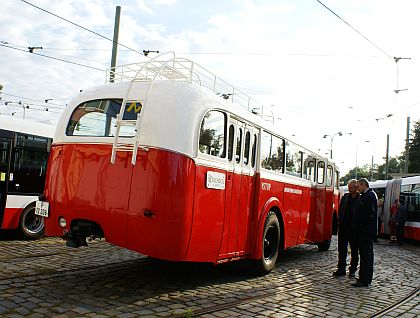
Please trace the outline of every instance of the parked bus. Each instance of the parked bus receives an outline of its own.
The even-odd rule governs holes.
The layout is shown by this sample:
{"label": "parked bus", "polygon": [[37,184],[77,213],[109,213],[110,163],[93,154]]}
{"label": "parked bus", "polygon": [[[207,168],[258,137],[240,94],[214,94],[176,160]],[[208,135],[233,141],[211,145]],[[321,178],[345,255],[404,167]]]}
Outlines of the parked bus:
{"label": "parked bus", "polygon": [[101,86],[81,92],[65,109],[59,121],[51,151],[44,194],[38,202],[38,213],[46,217],[46,235],[65,237],[68,246],[79,247],[87,244],[86,238],[105,237],[108,242],[155,258],[169,260],[219,263],[241,259],[252,259],[258,274],[268,273],[275,264],[279,250],[305,243],[316,243],[321,251],[329,248],[332,232],[333,216],[338,207],[338,171],[335,164],[286,138],[272,125],[254,113],[261,105],[190,60],[160,56],[147,62],[122,66],[110,71],[116,83]]}
{"label": "parked bus", "polygon": [[[379,198],[384,198],[383,213],[383,217],[381,233],[388,235],[390,234],[390,229],[388,224],[390,217],[390,212],[393,202],[401,197],[404,197],[404,203],[407,208],[407,222],[405,223],[404,236],[409,239],[420,240],[420,176],[414,176],[412,177],[408,177],[389,180],[379,180],[369,183],[370,187],[374,190]],[[348,187],[344,186],[341,191],[346,192]]]}
{"label": "parked bus", "polygon": [[35,202],[39,195],[43,193],[47,162],[55,127],[50,125],[9,117],[0,117],[0,229],[16,229],[20,231],[21,236],[33,239],[38,238],[44,234],[44,225],[43,218],[34,214]]}

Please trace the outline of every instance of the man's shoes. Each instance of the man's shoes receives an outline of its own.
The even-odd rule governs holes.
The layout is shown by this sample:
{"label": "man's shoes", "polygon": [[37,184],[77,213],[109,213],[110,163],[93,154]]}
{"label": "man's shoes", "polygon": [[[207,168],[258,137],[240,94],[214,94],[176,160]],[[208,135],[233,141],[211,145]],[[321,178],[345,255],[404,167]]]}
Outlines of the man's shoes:
{"label": "man's shoes", "polygon": [[333,272],[333,276],[337,277],[340,276],[345,276],[346,274],[346,272],[341,270],[336,270],[338,271]]}
{"label": "man's shoes", "polygon": [[355,272],[351,271],[350,271],[348,275],[350,277],[355,277]]}
{"label": "man's shoes", "polygon": [[352,286],[357,287],[368,287],[369,284],[367,283],[365,283],[361,281],[357,281],[357,282],[351,284]]}

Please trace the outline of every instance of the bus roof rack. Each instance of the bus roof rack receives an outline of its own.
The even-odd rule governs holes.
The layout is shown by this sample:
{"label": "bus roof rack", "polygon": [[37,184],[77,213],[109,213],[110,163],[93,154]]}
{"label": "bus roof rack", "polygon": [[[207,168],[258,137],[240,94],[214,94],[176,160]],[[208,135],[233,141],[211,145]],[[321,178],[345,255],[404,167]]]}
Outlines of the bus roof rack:
{"label": "bus roof rack", "polygon": [[[180,81],[198,85],[221,97],[226,100],[230,100],[234,105],[236,104],[240,107],[262,117],[264,116],[264,105],[252,98],[241,90],[236,88],[196,63],[188,59],[176,57],[174,52],[167,52],[158,55],[148,61],[117,66],[111,68],[106,71],[106,83],[130,81],[139,82],[152,82],[158,80]],[[171,57],[165,57],[165,55],[171,55]]]}

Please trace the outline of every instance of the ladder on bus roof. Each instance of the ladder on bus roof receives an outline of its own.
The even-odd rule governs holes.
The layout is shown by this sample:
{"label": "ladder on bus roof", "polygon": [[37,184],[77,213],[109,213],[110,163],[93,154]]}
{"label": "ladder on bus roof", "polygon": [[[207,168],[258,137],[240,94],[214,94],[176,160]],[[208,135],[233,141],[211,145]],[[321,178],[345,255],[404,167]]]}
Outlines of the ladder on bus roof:
{"label": "ladder on bus roof", "polygon": [[[116,155],[118,151],[132,151],[131,165],[135,165],[137,157],[137,153],[140,146],[139,143],[140,131],[141,123],[146,105],[152,88],[154,83],[157,78],[165,78],[173,81],[178,80],[184,80],[191,82],[192,74],[192,66],[189,75],[175,68],[176,59],[174,52],[167,52],[158,55],[146,63],[144,63],[140,69],[136,71],[135,76],[131,78],[123,100],[119,113],[117,114],[115,128],[116,126],[111,156],[111,163],[115,164]],[[125,108],[131,100],[129,99],[131,91],[135,82],[148,82],[149,86],[147,89],[145,97],[142,103],[141,108],[135,120],[124,119]],[[129,138],[120,136],[121,128],[125,126],[134,127],[135,131],[135,135]],[[172,54],[174,58],[164,61],[157,61],[157,58],[168,54]],[[142,147],[143,150],[148,150],[148,147]],[[125,138],[125,140],[121,140],[120,138]],[[188,60],[182,59],[180,59],[186,61]]]}

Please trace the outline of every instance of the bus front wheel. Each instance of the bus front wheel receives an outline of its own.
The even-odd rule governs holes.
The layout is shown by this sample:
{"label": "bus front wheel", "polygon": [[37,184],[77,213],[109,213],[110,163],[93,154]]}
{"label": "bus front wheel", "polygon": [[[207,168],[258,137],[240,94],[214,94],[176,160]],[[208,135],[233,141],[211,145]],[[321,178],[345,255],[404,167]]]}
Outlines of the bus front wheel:
{"label": "bus front wheel", "polygon": [[278,219],[276,215],[273,211],[270,211],[267,216],[264,225],[261,249],[262,247],[262,258],[258,260],[255,260],[254,269],[256,274],[261,276],[269,273],[274,267],[277,260],[278,255],[279,251],[280,235],[281,231]]}
{"label": "bus front wheel", "polygon": [[32,203],[26,207],[23,211],[20,217],[19,226],[19,231],[22,237],[28,239],[38,239],[44,235],[44,218],[35,214],[35,203]]}

